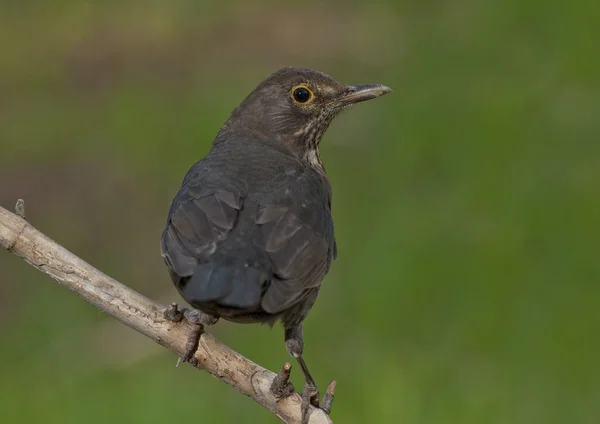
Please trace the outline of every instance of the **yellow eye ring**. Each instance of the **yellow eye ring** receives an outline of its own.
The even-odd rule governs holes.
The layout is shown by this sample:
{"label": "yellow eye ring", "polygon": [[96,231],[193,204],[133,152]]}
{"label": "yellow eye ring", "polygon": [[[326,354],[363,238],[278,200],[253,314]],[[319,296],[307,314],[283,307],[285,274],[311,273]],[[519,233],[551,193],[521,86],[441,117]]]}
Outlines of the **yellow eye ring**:
{"label": "yellow eye ring", "polygon": [[291,91],[291,96],[294,101],[299,104],[305,105],[311,103],[314,99],[314,94],[306,84],[302,84],[294,87]]}

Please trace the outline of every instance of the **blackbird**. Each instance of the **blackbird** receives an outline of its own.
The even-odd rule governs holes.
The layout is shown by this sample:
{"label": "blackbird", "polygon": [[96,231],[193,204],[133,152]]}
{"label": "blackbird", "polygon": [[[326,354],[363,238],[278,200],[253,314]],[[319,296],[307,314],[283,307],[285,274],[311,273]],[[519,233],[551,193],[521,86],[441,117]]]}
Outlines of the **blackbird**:
{"label": "blackbird", "polygon": [[[384,85],[344,85],[324,73],[304,68],[283,68],[263,80],[231,114],[216,136],[207,155],[191,167],[171,205],[161,241],[161,250],[172,280],[182,297],[197,310],[195,322],[201,325],[214,324],[219,318],[242,323],[273,323],[279,320],[284,325],[286,349],[300,364],[306,380],[305,391],[316,392],[316,385],[303,359],[303,322],[318,296],[321,283],[337,254],[331,210],[332,191],[319,152],[320,140],[334,117],[342,110],[353,104],[378,97],[392,90]],[[185,359],[191,359],[193,349]]]}

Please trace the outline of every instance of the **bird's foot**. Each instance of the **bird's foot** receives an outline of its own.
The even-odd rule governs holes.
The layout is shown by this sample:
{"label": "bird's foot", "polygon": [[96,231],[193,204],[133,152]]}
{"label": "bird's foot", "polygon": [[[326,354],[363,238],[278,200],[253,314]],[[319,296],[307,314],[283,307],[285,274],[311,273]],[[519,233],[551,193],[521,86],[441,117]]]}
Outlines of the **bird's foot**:
{"label": "bird's foot", "polygon": [[[322,409],[328,415],[330,415],[334,398],[336,386],[336,381],[331,381],[319,404],[319,393],[317,385],[314,381],[307,381],[301,395],[302,399],[301,408],[302,424],[307,424],[310,417],[310,405]],[[292,366],[289,362],[284,365],[279,373],[275,377],[271,385],[270,389],[273,394],[278,400],[295,394],[295,390],[292,384],[289,380]]]}
{"label": "bird's foot", "polygon": [[214,325],[218,320],[218,318],[204,313],[197,310],[191,310],[186,308],[180,309],[174,301],[164,312],[165,319],[175,322],[180,322],[184,319],[193,326],[188,337],[185,347],[184,355],[178,359],[176,366],[179,366],[181,362],[189,362],[196,367],[197,361],[194,355],[197,349],[201,334],[204,332],[204,327],[207,325]]}
{"label": "bird's foot", "polygon": [[319,394],[318,387],[314,381],[307,381],[305,384],[301,397],[302,397],[301,408],[301,424],[308,424],[309,419],[310,415],[310,406],[319,407]]}
{"label": "bird's foot", "polygon": [[313,382],[306,382],[302,393],[301,414],[301,424],[308,424],[310,416],[310,405],[321,409],[328,415],[330,415],[336,387],[336,381],[331,381],[320,403],[319,402],[319,393],[317,385]]}

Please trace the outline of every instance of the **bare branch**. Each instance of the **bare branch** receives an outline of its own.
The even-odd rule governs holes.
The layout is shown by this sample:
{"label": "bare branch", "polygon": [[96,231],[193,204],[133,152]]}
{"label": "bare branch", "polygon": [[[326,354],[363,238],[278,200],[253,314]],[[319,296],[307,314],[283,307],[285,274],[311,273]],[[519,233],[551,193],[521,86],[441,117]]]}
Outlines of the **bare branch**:
{"label": "bare branch", "polygon": [[[104,274],[70,252],[37,230],[22,218],[0,207],[0,246],[19,256],[32,265],[101,310],[111,315],[127,325],[174,352],[181,357],[185,351],[185,346],[191,327],[185,320],[176,324],[164,318],[165,307],[154,302]],[[301,396],[295,392],[277,399],[270,390],[276,374],[254,363],[226,346],[209,333],[202,333],[195,357],[199,368],[204,369],[217,378],[235,388],[269,410],[285,423],[301,423]],[[309,424],[332,424],[330,418],[320,409],[311,407]],[[24,204],[20,202],[19,212],[24,211]]]}

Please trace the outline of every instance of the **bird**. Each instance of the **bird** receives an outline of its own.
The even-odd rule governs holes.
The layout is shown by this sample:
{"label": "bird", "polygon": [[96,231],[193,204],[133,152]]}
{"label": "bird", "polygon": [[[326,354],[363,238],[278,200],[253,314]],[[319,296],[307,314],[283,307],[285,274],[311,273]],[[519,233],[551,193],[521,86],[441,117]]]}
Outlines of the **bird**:
{"label": "bird", "polygon": [[[324,73],[306,68],[285,67],[269,75],[236,107],[218,132],[208,153],[190,168],[171,204],[161,239],[161,252],[176,290],[195,310],[195,322],[200,325],[212,325],[222,318],[231,322],[273,324],[279,320],[284,328],[285,343],[288,353],[297,360],[304,374],[306,392],[319,393],[304,359],[303,323],[316,300],[323,280],[338,255],[332,213],[332,189],[319,153],[320,141],[333,119],[343,110],[357,103],[376,98],[390,92],[391,88],[379,84],[345,85]],[[192,351],[183,359],[191,359]]]}

